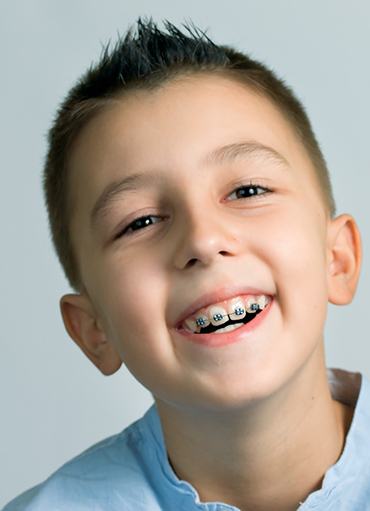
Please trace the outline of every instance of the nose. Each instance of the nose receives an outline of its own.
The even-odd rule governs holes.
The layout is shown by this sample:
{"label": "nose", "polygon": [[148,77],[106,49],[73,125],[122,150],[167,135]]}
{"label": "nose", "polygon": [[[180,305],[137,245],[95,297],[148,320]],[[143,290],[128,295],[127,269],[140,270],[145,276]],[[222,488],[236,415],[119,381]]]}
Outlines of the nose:
{"label": "nose", "polygon": [[230,216],[223,216],[214,210],[210,211],[203,207],[192,211],[192,215],[184,215],[178,228],[178,237],[174,259],[174,266],[179,269],[183,269],[197,264],[208,266],[221,257],[229,257],[234,256],[238,253],[240,246],[240,242],[234,229]]}

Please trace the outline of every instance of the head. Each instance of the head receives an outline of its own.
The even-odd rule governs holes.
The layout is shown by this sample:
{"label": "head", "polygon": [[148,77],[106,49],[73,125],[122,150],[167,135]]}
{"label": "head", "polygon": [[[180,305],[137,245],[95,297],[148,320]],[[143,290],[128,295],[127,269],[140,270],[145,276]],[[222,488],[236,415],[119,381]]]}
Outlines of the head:
{"label": "head", "polygon": [[[130,29],[111,51],[107,48],[98,64],[91,68],[65,98],[50,133],[44,181],[53,241],[62,266],[75,292],[61,298],[61,310],[67,331],[93,363],[106,375],[114,373],[124,362],[134,376],[160,400],[190,404],[195,400],[214,407],[268,393],[320,351],[328,302],[342,304],[351,302],[358,280],[361,257],[360,236],[351,215],[335,216],[335,206],[326,165],[304,109],[291,90],[269,68],[226,46],[217,46],[199,31],[188,28],[188,36],[167,22],[168,33],[162,32],[152,23],[139,20],[137,36]],[[202,294],[231,288],[236,285],[257,288],[274,298],[268,315],[247,341],[210,349],[185,340],[176,328],[179,315]],[[247,374],[251,377],[246,383],[241,376]]]}

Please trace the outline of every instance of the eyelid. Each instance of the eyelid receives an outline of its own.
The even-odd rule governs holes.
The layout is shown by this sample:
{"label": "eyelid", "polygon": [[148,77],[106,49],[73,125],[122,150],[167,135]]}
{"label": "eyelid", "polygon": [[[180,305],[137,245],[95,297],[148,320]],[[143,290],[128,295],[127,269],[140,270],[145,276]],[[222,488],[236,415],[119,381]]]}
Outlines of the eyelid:
{"label": "eyelid", "polygon": [[[163,215],[156,215],[156,214],[149,211],[147,212],[145,211],[139,214],[137,212],[134,217],[130,220],[126,220],[122,226],[118,227],[117,232],[114,236],[113,239],[114,240],[126,235],[128,236],[132,234],[135,234],[136,231],[131,232],[127,234],[126,233],[130,226],[131,227],[133,223],[137,222],[137,221],[147,217],[163,217]],[[146,230],[144,229],[139,229],[138,231],[142,230]]]}
{"label": "eyelid", "polygon": [[[272,189],[262,184],[262,180],[249,179],[247,182],[243,181],[240,181],[232,185],[232,191],[227,195],[229,196],[234,193],[241,189],[250,187],[253,188],[259,188],[263,190],[263,193],[258,194],[247,197],[243,197],[235,200],[238,201],[242,200],[247,201],[262,199],[264,198],[264,196],[272,192]],[[136,232],[145,231],[146,227],[127,233],[127,230],[137,221],[148,217],[163,218],[166,216],[153,214],[145,211],[140,214],[136,214],[132,220],[127,221],[123,227],[119,228],[117,234],[112,238],[115,240],[125,236],[130,236],[135,234]],[[155,225],[150,223],[149,228],[151,225]]]}
{"label": "eyelid", "polygon": [[246,182],[241,181],[233,185],[233,190],[227,195],[229,196],[234,193],[241,189],[250,187],[251,188],[259,188],[263,190],[263,193],[256,194],[249,197],[245,197],[238,199],[240,200],[244,199],[249,201],[256,199],[262,199],[268,194],[274,192],[270,187],[266,186],[263,182],[259,180],[250,179]]}

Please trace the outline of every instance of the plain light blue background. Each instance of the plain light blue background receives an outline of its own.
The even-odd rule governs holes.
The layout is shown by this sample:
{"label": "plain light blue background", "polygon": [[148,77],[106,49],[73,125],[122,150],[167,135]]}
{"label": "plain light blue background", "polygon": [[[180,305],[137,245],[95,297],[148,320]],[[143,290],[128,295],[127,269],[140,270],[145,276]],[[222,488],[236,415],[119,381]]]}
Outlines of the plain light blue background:
{"label": "plain light blue background", "polygon": [[60,296],[69,290],[50,243],[40,179],[46,145],[45,136],[57,106],[75,80],[100,53],[102,45],[132,24],[139,15],[151,15],[158,23],[165,17],[176,24],[191,19],[217,42],[232,45],[271,65],[293,87],[306,106],[331,171],[338,213],[351,213],[356,219],[362,233],[364,256],[360,283],[354,301],[347,307],[330,306],[326,332],[327,365],[370,373],[370,342],[368,334],[369,268],[370,158],[369,154],[370,82],[369,60],[370,38],[370,4],[365,0],[294,0],[270,0],[214,2],[210,0],[179,2],[160,0],[127,2],[116,0],[99,1],[95,0],[19,0],[0,4],[0,80],[1,258],[1,336],[0,377],[1,399],[0,438],[0,507],[13,496],[44,479],[63,463],[95,442],[121,430],[144,412],[152,402],[150,394],[123,368],[109,379],[102,376],[68,337],[63,328],[58,303]]}

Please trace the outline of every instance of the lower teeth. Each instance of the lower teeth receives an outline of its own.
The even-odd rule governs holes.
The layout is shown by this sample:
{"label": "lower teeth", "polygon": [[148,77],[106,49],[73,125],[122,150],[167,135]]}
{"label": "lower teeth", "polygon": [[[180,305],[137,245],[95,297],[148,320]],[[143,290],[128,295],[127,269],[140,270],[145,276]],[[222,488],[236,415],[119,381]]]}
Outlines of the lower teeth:
{"label": "lower teeth", "polygon": [[243,323],[235,323],[237,324],[229,325],[227,327],[219,329],[213,333],[217,334],[225,332],[232,331],[238,328],[239,328],[245,324]]}

